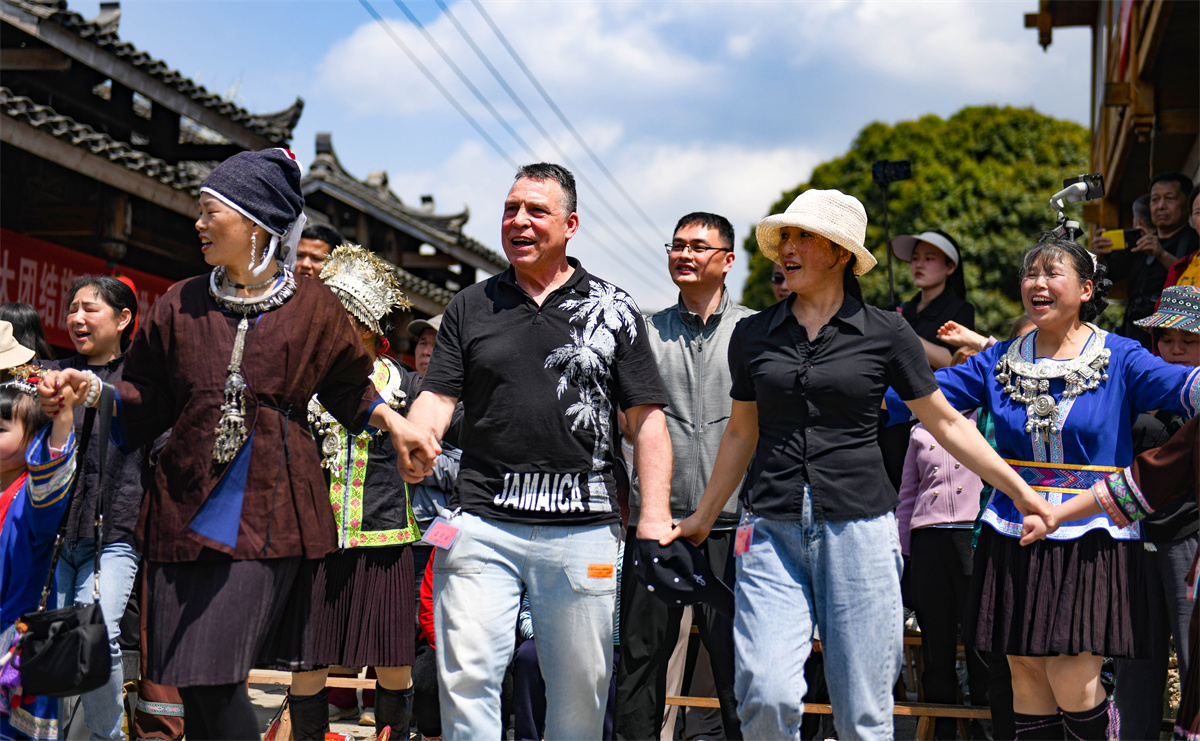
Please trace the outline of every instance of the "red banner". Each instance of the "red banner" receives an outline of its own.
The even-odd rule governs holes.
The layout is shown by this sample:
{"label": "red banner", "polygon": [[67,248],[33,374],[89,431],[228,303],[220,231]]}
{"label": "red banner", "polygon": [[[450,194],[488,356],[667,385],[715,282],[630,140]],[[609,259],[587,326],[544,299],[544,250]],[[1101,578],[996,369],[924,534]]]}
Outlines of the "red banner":
{"label": "red banner", "polygon": [[132,279],[136,287],[139,315],[143,315],[150,307],[174,282],[142,271],[120,267],[115,272],[108,269],[105,260],[9,230],[0,229],[0,303],[26,303],[34,307],[42,319],[48,341],[54,346],[73,348],[66,325],[67,311],[65,301],[76,278],[83,275],[124,275]]}

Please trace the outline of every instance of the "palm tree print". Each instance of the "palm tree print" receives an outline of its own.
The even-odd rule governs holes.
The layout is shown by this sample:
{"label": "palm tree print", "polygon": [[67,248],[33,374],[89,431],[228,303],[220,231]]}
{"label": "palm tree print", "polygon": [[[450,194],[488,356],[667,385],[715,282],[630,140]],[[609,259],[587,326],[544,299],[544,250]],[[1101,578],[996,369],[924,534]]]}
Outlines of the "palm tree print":
{"label": "palm tree print", "polygon": [[591,472],[588,478],[589,500],[591,511],[609,511],[610,507],[602,473],[610,446],[612,407],[604,387],[610,376],[617,346],[617,333],[624,327],[631,343],[636,339],[638,308],[631,297],[613,285],[592,280],[587,298],[564,301],[562,307],[568,311],[574,311],[569,322],[583,325],[582,331],[572,330],[569,343],[553,351],[546,359],[544,367],[562,369],[556,390],[559,399],[572,384],[579,390],[579,400],[568,407],[566,414],[572,420],[571,430],[583,429],[595,432]]}

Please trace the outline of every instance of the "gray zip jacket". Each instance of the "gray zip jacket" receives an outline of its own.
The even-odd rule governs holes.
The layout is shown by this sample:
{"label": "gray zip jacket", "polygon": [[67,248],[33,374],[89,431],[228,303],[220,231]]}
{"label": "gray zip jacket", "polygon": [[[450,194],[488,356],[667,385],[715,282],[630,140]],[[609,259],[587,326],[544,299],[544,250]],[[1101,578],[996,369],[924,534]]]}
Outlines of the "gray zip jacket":
{"label": "gray zip jacket", "polygon": [[[731,413],[731,377],[728,365],[728,346],[735,324],[756,312],[731,301],[728,290],[724,289],[717,311],[703,325],[700,316],[685,309],[681,296],[676,305],[652,315],[648,323],[649,340],[667,394],[668,404],[664,410],[674,455],[671,494],[672,517],[676,523],[696,510],[714,466],[721,438]],[[736,525],[741,514],[740,482],[713,527],[728,528]],[[631,481],[629,525],[636,525],[640,511],[640,493],[636,473]]]}

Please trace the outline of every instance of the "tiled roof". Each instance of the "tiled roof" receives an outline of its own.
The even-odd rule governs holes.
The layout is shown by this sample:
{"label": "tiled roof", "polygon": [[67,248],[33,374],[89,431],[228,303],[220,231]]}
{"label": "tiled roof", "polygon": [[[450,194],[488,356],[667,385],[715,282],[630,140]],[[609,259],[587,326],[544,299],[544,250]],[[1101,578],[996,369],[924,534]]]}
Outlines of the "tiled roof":
{"label": "tiled roof", "polygon": [[54,23],[101,48],[211,110],[276,144],[288,143],[305,104],[300,97],[288,109],[270,114],[253,114],[213,93],[127,42],[121,40],[117,34],[117,18],[88,20],[78,13],[67,9],[67,0],[2,0],[6,4],[12,5],[30,14]]}
{"label": "tiled roof", "polygon": [[420,294],[447,306],[453,297],[454,293],[430,281],[423,279],[408,272],[401,268],[396,268],[397,277],[405,293],[410,294]]}
{"label": "tiled roof", "polygon": [[427,211],[407,206],[384,185],[379,186],[362,182],[345,172],[333,152],[320,153],[303,180],[306,185],[316,181],[323,181],[391,215],[399,221],[410,223],[448,244],[460,246],[482,257],[499,272],[507,268],[509,263],[505,257],[462,233],[462,226],[467,220],[469,212],[451,215],[436,215]]}
{"label": "tiled roof", "polygon": [[38,130],[153,179],[178,190],[197,195],[208,168],[199,163],[183,163],[173,165],[134,148],[128,143],[117,141],[107,134],[97,132],[90,126],[58,113],[51,107],[39,104],[26,97],[16,95],[8,88],[0,86],[0,110],[5,116],[22,122]]}

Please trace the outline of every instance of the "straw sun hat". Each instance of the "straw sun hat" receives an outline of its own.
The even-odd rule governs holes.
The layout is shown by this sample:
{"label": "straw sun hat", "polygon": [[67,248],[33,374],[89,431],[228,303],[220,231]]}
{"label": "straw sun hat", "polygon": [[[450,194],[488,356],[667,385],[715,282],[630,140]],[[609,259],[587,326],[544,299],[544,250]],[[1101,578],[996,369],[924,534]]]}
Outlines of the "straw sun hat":
{"label": "straw sun hat", "polygon": [[0,321],[0,369],[6,369],[27,363],[35,356],[35,351],[18,343],[14,336],[12,323],[5,321]]}
{"label": "straw sun hat", "polygon": [[856,198],[836,190],[808,190],[798,196],[788,207],[784,213],[768,216],[757,224],[755,235],[760,251],[773,262],[779,263],[780,227],[796,227],[824,237],[854,254],[857,258],[854,268],[855,275],[862,275],[877,264],[876,258],[864,246],[867,221],[866,212],[861,202]]}

